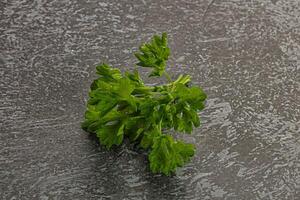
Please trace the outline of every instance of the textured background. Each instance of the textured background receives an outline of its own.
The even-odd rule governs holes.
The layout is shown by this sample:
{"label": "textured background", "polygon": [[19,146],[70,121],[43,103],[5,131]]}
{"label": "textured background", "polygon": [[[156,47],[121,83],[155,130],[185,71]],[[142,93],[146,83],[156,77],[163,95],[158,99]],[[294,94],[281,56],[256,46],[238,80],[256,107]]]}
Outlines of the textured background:
{"label": "textured background", "polygon": [[[129,1],[75,0],[0,0],[0,189],[0,199],[117,199],[230,199],[255,199],[300,200],[300,7],[300,0],[250,0],[246,1],[230,0],[201,1],[191,0],[133,0]],[[197,152],[192,161],[178,171],[176,176],[167,177],[150,174],[145,155],[134,152],[126,145],[108,152],[79,127],[83,117],[89,86],[95,76],[95,64],[104,61],[121,69],[131,69],[136,60],[132,54],[142,41],[147,41],[155,33],[168,32],[172,51],[169,71],[175,78],[182,72],[192,74],[195,83],[201,85],[208,95],[207,108],[201,113],[203,125],[190,136],[182,136],[188,141],[197,145]]]}

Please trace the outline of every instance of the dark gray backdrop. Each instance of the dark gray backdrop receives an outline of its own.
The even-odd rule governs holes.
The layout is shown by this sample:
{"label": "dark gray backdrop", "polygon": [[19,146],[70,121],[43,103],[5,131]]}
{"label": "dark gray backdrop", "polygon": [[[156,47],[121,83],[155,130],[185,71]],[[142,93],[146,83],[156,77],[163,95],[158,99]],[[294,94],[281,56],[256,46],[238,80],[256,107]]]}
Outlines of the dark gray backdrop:
{"label": "dark gray backdrop", "polygon": [[[159,199],[261,199],[300,200],[300,71],[300,0],[251,0],[247,1],[229,0],[202,1],[190,0],[135,0],[131,1],[69,0],[0,0],[0,192],[0,199]],[[147,41],[154,33],[168,32],[172,51],[169,72],[175,77],[184,72],[193,75],[193,81],[202,86],[208,95],[207,108],[201,113],[203,125],[190,136],[181,136],[197,146],[196,156],[172,178],[150,174],[145,155],[137,154],[125,145],[108,152],[80,128],[89,86],[95,76],[95,64],[104,61],[123,70],[132,69],[136,59],[132,54],[142,41]]]}

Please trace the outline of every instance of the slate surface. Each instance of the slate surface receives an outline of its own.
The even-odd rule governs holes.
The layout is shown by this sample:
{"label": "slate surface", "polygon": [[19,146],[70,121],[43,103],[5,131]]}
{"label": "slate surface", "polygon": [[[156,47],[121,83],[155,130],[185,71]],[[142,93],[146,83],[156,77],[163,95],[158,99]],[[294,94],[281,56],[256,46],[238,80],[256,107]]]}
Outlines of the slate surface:
{"label": "slate surface", "polygon": [[[169,0],[159,1],[135,0],[131,1],[69,0],[0,0],[0,199],[151,199],[259,199],[296,200],[300,199],[300,30],[300,0],[255,0],[249,1],[229,0],[223,1]],[[110,151],[106,150],[80,128],[90,83],[95,76],[95,64],[104,61],[121,69],[132,69],[136,59],[132,54],[140,43],[147,40],[154,34],[168,31],[172,53],[169,71],[174,78],[182,72],[192,74],[195,83],[201,85],[208,94],[207,108],[201,113],[203,125],[192,134],[183,138],[197,145],[197,155],[189,164],[178,170],[176,177],[167,177],[150,174],[145,155],[136,153],[125,145]],[[143,76],[148,77],[144,69]]]}

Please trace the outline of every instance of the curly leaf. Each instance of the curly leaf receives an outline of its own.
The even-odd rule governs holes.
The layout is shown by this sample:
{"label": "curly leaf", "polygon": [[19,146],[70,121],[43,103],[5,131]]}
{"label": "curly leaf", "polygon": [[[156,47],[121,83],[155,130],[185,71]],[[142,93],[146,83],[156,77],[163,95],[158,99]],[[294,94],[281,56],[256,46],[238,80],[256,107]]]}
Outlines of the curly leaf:
{"label": "curly leaf", "polygon": [[167,135],[163,135],[159,137],[156,137],[152,146],[152,149],[150,155],[149,153],[150,168],[152,172],[157,173],[163,173],[167,175],[175,171],[177,167],[183,166],[183,164],[190,160],[190,156],[191,157],[194,155],[195,149],[193,145],[192,144],[188,144],[181,141],[175,141],[171,136]]}
{"label": "curly leaf", "polygon": [[135,54],[136,58],[140,61],[136,64],[143,67],[148,67],[153,69],[150,75],[151,76],[160,76],[164,73],[166,66],[166,62],[168,59],[170,52],[170,50],[167,43],[167,34],[163,33],[161,37],[155,35],[151,41],[151,42],[141,45],[139,49],[141,51]]}

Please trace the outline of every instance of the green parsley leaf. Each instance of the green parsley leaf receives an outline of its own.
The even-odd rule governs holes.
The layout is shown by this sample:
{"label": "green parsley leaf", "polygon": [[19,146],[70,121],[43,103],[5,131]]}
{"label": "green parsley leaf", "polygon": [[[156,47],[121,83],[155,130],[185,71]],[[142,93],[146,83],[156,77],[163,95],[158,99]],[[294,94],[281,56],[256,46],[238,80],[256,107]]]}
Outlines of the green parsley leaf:
{"label": "green parsley leaf", "polygon": [[193,145],[192,144],[188,144],[181,141],[176,141],[169,135],[161,135],[160,137],[156,137],[152,146],[152,149],[150,154],[149,155],[150,167],[153,172],[158,173],[163,173],[167,175],[171,174],[170,173],[175,171],[177,167],[183,166],[183,164],[190,160],[190,156],[191,157],[194,155],[195,149]]}
{"label": "green parsley leaf", "polygon": [[140,52],[134,54],[139,61],[137,64],[138,66],[153,68],[153,70],[150,75],[151,76],[160,76],[164,73],[166,65],[166,61],[167,61],[170,54],[170,50],[168,46],[167,39],[167,34],[163,32],[162,37],[157,36],[159,35],[154,35],[153,39],[148,43],[143,44],[140,48],[139,47]]}
{"label": "green parsley leaf", "polygon": [[110,125],[105,125],[98,129],[96,133],[100,140],[101,144],[105,145],[107,148],[111,148],[113,144],[114,145],[119,145],[122,143],[124,134],[124,125],[120,122],[118,122],[118,123]]}

